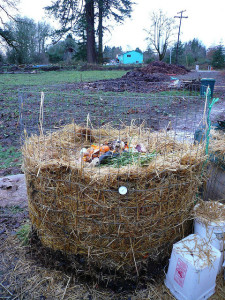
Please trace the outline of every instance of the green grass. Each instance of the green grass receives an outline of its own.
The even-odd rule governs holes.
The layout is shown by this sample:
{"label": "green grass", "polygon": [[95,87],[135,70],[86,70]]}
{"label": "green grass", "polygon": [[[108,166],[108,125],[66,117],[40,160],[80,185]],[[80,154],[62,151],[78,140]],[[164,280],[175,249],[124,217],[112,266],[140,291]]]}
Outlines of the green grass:
{"label": "green grass", "polygon": [[13,205],[15,206],[10,206],[9,209],[11,213],[16,214],[24,211],[24,208],[19,207],[21,206]]}
{"label": "green grass", "polygon": [[31,230],[31,226],[29,221],[26,222],[26,223],[21,226],[20,227],[17,232],[16,234],[18,237],[22,245],[24,246],[28,245],[29,239],[29,235]]}
{"label": "green grass", "polygon": [[159,95],[164,96],[199,96],[199,92],[197,91],[180,90],[173,90],[173,89],[169,91],[162,91],[157,93],[156,95],[161,96]]}
{"label": "green grass", "polygon": [[0,90],[4,92],[4,89],[15,87],[16,88],[23,86],[29,86],[37,85],[35,86],[49,85],[69,83],[84,81],[92,81],[106,79],[113,79],[118,78],[124,75],[127,71],[122,70],[102,71],[77,71],[60,71],[42,72],[35,74],[1,74],[0,79]]}
{"label": "green grass", "polygon": [[21,164],[21,153],[18,151],[13,147],[6,148],[4,149],[0,144],[0,169],[2,169],[11,167],[16,166],[20,166]]}

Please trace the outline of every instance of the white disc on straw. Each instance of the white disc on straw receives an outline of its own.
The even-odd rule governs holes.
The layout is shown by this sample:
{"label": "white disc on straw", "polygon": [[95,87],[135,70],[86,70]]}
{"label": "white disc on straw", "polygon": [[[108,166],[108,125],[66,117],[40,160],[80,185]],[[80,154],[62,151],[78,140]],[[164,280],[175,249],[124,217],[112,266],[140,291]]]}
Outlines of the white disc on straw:
{"label": "white disc on straw", "polygon": [[121,186],[118,191],[120,191],[118,192],[122,195],[125,195],[127,192],[127,188],[125,186]]}

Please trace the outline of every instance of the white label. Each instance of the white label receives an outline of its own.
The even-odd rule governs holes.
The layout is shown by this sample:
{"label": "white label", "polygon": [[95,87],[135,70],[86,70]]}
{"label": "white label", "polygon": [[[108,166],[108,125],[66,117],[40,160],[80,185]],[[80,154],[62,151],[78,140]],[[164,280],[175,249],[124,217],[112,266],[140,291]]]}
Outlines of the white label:
{"label": "white label", "polygon": [[118,192],[122,195],[125,195],[127,192],[127,188],[125,186],[121,186],[118,191],[120,191]]}

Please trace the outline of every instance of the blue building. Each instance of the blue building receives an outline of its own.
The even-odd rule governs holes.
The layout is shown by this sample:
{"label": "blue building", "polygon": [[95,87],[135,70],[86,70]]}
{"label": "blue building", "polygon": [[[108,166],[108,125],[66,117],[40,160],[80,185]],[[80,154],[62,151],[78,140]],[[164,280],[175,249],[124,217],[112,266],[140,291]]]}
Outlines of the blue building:
{"label": "blue building", "polygon": [[143,54],[139,52],[135,51],[130,51],[126,52],[122,54],[118,55],[118,57],[119,63],[124,64],[138,64],[143,63]]}

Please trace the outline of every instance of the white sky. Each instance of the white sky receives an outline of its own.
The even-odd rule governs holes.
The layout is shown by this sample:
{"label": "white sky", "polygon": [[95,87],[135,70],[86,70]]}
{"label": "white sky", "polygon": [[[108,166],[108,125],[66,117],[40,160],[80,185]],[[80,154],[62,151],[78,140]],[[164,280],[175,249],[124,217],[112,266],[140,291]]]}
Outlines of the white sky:
{"label": "white sky", "polygon": [[[151,25],[150,16],[153,10],[162,9],[168,16],[173,17],[180,11],[186,9],[185,16],[187,15],[189,19],[183,19],[181,29],[181,41],[184,42],[197,38],[201,41],[208,47],[213,45],[217,45],[221,42],[225,45],[225,0],[190,0],[186,1],[178,0],[160,0],[156,1],[152,0],[134,0],[137,4],[133,6],[133,11],[131,19],[126,19],[123,25],[115,25],[108,36],[104,36],[104,45],[113,46],[122,46],[123,50],[130,50],[138,47],[142,50],[145,50],[147,46],[146,35],[144,29]],[[48,21],[42,8],[51,3],[51,0],[20,0],[20,14],[37,20]],[[179,19],[175,19],[178,25],[179,23]]]}

